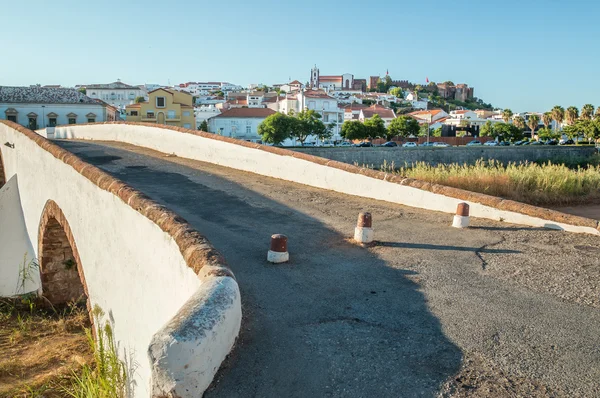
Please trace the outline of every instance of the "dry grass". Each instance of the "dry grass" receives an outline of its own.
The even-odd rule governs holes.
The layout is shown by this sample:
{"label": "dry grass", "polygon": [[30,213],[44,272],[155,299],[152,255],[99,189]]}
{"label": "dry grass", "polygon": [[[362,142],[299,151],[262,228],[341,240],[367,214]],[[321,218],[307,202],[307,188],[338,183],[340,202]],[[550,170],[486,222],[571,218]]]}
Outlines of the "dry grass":
{"label": "dry grass", "polygon": [[64,388],[72,383],[73,372],[79,372],[83,366],[93,362],[92,352],[84,331],[89,325],[87,310],[74,306],[68,307],[61,310],[42,310],[39,302],[24,300],[0,299],[0,397],[65,397]]}
{"label": "dry grass", "polygon": [[[557,206],[600,203],[600,166],[591,165],[586,167],[570,168],[564,165],[527,163],[519,164],[512,163],[505,166],[498,162],[480,160],[474,165],[461,165],[457,164],[432,166],[422,162],[401,168],[395,172],[407,177],[462,189],[510,199],[534,205]],[[393,165],[384,164],[381,170],[389,171],[394,169]]]}

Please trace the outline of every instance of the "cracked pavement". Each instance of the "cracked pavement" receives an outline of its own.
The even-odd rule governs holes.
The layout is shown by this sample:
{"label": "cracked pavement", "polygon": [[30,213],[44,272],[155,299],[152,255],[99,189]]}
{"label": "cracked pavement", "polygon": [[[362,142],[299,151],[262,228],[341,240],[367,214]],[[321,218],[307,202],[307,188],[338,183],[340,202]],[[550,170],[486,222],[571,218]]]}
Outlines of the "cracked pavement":
{"label": "cracked pavement", "polygon": [[[63,141],[58,144],[112,174],[183,216],[224,254],[240,285],[244,317],[239,339],[205,396],[210,397],[271,397],[464,396],[598,396],[600,373],[600,286],[600,238],[474,219],[470,229],[458,230],[450,227],[453,215],[421,210],[322,190],[195,161],[174,157],[120,143]],[[359,211],[371,211],[377,244],[365,249],[349,242]],[[290,263],[272,266],[265,261],[270,237],[274,232],[289,235]]]}

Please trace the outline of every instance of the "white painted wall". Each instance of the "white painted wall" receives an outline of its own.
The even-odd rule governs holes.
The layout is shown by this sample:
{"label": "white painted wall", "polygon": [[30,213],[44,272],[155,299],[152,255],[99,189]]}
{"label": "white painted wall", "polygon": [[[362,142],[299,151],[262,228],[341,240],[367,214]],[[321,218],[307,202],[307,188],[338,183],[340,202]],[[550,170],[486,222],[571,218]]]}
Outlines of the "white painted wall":
{"label": "white painted wall", "polygon": [[[29,266],[31,261],[37,257],[26,230],[17,181],[16,174],[0,189],[0,296],[10,296],[27,293],[37,290],[40,284],[40,276],[36,269]],[[23,268],[33,271],[30,278],[24,278],[24,274],[20,273]],[[25,283],[21,287],[21,281]],[[5,147],[6,151],[11,150]],[[0,151],[4,151],[1,147]]]}
{"label": "white painted wall", "polygon": [[208,121],[209,132],[228,137],[231,137],[256,142],[261,140],[261,138],[258,134],[258,126],[263,122],[265,118],[247,118],[237,117],[233,118],[223,117],[211,117]]}
{"label": "white painted wall", "polygon": [[[153,336],[170,321],[201,287],[202,281],[186,264],[175,241],[155,224],[111,193],[101,189],[70,166],[57,159],[23,134],[0,123],[0,141],[14,143],[15,149],[3,146],[1,150],[7,179],[17,176],[28,241],[35,242],[33,250],[37,256],[38,228],[43,209],[48,199],[54,200],[62,210],[70,226],[79,252],[92,305],[98,304],[114,321],[114,333],[120,349],[120,356],[138,364],[131,378],[136,385],[133,397],[149,397],[152,380],[148,349]],[[211,380],[215,371],[214,362],[220,363],[234,343],[231,339],[225,352],[221,346],[209,353],[219,361],[206,359],[211,368],[187,369],[195,377]],[[238,293],[237,300],[233,299],[222,318],[232,320],[227,323],[215,324],[216,328],[239,324],[240,319],[236,312],[240,302]],[[4,252],[0,252],[2,268],[13,265],[4,261]],[[188,396],[202,396],[201,392],[192,391]],[[201,331],[200,338],[205,338],[206,331]]]}
{"label": "white painted wall", "polygon": [[72,113],[77,114],[76,123],[88,123],[87,114],[92,113],[96,115],[96,122],[102,122],[106,121],[106,109],[100,104],[28,104],[0,103],[0,119],[7,119],[5,112],[8,108],[15,108],[18,112],[17,119],[17,123],[27,127],[29,122],[28,114],[32,112],[38,115],[37,120],[38,128],[44,128],[48,126],[49,119],[47,114],[54,113],[58,114],[57,121],[57,125],[64,125],[68,124],[67,114]]}
{"label": "white painted wall", "polygon": [[[173,153],[178,156],[212,163],[224,166],[343,193],[412,206],[413,207],[439,211],[454,214],[458,204],[465,201],[415,188],[368,177],[289,156],[285,156],[221,141],[153,126],[104,124],[100,125],[70,126],[56,128],[56,138],[71,138],[120,141],[166,153]],[[513,212],[505,211],[473,202],[466,201],[470,205],[471,216],[505,221],[509,223],[561,229],[569,231],[599,235],[599,231],[594,228],[575,226],[545,220]]]}

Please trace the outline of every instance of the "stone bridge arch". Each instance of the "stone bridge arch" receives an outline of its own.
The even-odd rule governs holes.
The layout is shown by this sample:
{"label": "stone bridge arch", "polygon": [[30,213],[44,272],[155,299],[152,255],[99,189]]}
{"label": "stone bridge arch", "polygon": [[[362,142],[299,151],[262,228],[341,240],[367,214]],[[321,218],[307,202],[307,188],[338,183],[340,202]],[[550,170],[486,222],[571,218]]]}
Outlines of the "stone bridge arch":
{"label": "stone bridge arch", "polygon": [[88,312],[91,310],[88,295],[87,287],[79,254],[70,226],[59,206],[53,200],[48,200],[43,210],[39,226],[38,237],[38,253],[42,295],[54,306],[66,304],[73,301],[80,302],[85,300]]}

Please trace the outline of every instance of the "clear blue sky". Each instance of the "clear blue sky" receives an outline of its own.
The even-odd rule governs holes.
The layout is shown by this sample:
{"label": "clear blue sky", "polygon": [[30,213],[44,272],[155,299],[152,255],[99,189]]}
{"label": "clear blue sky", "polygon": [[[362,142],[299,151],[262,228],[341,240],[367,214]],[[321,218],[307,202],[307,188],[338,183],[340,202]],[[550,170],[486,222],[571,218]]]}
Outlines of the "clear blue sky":
{"label": "clear blue sky", "polygon": [[59,84],[68,85],[111,82],[118,78],[129,84],[156,83],[163,84],[190,81],[227,81],[238,84],[287,82],[288,77],[307,82],[312,65],[317,64],[323,74],[353,73],[357,79],[388,72],[394,78],[424,83],[426,76],[432,81],[464,82],[475,87],[475,95],[499,107],[508,107],[516,111],[544,111],[557,104],[582,106],[585,102],[600,106],[600,54],[598,50],[600,3],[582,0],[560,1],[553,0],[457,1],[414,1],[382,0],[378,2],[325,0],[286,1],[242,0],[215,1],[199,0],[96,2],[76,0],[24,0],[20,1],[0,0],[3,18],[0,27],[2,42],[0,62],[0,85]]}

